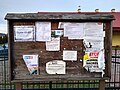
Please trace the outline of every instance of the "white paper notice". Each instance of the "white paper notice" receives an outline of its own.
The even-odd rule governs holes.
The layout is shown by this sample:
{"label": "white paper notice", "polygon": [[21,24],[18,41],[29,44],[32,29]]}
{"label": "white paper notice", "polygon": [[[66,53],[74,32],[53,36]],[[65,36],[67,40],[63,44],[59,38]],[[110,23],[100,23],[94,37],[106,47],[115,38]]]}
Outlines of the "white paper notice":
{"label": "white paper notice", "polygon": [[49,51],[59,51],[60,49],[60,37],[55,38],[53,37],[52,36],[52,41],[47,41],[46,44],[46,50]]}
{"label": "white paper notice", "polygon": [[83,39],[84,33],[83,28],[84,24],[82,23],[64,23],[64,36],[69,38],[70,39]]}
{"label": "white paper notice", "polygon": [[64,61],[58,60],[52,60],[54,61],[47,62],[46,65],[46,72],[49,74],[65,74],[66,72],[66,63]]}
{"label": "white paper notice", "polygon": [[51,41],[51,22],[36,22],[36,41]]}
{"label": "white paper notice", "polygon": [[103,27],[103,23],[85,23],[84,26],[84,37],[103,37],[104,36]]}
{"label": "white paper notice", "polygon": [[77,61],[77,51],[64,50],[63,53],[63,60],[64,60]]}
{"label": "white paper notice", "polygon": [[32,74],[38,74],[38,55],[23,55],[23,59],[25,63],[26,64],[28,69],[31,75]]}
{"label": "white paper notice", "polygon": [[17,41],[34,41],[35,39],[35,30],[34,26],[14,26],[14,34],[15,32],[14,36],[14,40]]}

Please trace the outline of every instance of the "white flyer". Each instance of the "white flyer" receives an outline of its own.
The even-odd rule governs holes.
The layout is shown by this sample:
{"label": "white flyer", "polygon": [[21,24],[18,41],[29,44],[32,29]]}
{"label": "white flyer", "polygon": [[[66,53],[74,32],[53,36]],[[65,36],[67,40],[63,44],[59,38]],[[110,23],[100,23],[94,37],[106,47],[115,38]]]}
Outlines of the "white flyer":
{"label": "white flyer", "polygon": [[60,49],[60,37],[54,38],[55,37],[50,38],[53,39],[51,41],[47,41],[46,44],[46,50],[49,51],[59,51]]}
{"label": "white flyer", "polygon": [[38,74],[38,55],[23,55],[23,59],[31,75],[32,74]]}
{"label": "white flyer", "polygon": [[35,23],[36,27],[36,41],[51,41],[51,22],[37,22]]}
{"label": "white flyer", "polygon": [[64,60],[77,61],[77,51],[65,50],[63,52],[63,60]]}
{"label": "white flyer", "polygon": [[64,23],[64,36],[69,38],[70,39],[83,39],[84,35],[84,29],[83,31],[84,23]]}
{"label": "white flyer", "polygon": [[61,60],[52,60],[54,61],[47,62],[46,65],[46,72],[49,74],[66,74],[66,62],[65,62]]}
{"label": "white flyer", "polygon": [[99,51],[101,52],[88,52],[84,55],[83,62],[83,66],[87,71],[92,72],[102,72],[102,78],[104,74],[105,65],[104,52],[104,50]]}
{"label": "white flyer", "polygon": [[92,72],[103,72],[103,69],[99,68],[98,65],[98,61],[96,60],[91,61],[93,60],[85,60],[87,61],[83,63],[87,63],[86,64],[84,67],[87,71]]}
{"label": "white flyer", "polygon": [[27,26],[14,26],[14,40],[15,42],[20,41],[34,41],[35,39],[35,27],[33,25],[29,25]]}

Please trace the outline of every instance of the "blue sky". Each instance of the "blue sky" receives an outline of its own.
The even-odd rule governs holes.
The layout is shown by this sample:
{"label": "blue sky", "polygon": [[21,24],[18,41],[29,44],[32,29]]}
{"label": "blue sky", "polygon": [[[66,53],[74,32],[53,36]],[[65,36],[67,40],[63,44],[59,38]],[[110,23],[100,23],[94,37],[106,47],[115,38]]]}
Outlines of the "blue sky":
{"label": "blue sky", "polygon": [[112,8],[115,8],[117,12],[120,12],[120,0],[0,0],[0,34],[1,32],[5,33],[7,32],[6,27],[7,25],[5,20],[4,19],[4,18],[6,14],[11,12],[14,13],[29,12],[27,13],[42,12],[76,12],[79,5],[80,7],[81,5],[81,11],[86,12],[94,12],[97,8],[102,12],[110,12]]}

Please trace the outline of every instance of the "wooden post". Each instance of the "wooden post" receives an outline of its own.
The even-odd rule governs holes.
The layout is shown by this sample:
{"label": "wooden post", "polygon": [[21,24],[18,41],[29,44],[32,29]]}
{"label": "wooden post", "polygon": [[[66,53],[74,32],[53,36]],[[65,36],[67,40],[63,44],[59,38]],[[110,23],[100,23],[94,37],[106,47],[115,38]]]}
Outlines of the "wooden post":
{"label": "wooden post", "polygon": [[20,82],[16,82],[16,90],[22,90],[22,87]]}
{"label": "wooden post", "polygon": [[99,90],[105,90],[105,80],[99,80]]}

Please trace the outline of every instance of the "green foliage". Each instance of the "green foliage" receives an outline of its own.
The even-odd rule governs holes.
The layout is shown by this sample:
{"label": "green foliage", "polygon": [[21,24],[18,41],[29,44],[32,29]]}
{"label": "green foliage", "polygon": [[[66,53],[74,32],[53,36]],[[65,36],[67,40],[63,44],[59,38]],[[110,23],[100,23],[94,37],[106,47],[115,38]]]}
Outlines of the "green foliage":
{"label": "green foliage", "polygon": [[3,44],[8,42],[8,36],[6,34],[5,36],[1,36],[0,39],[0,44]]}

